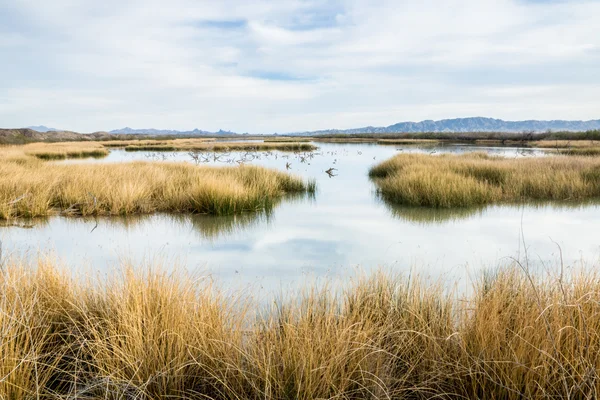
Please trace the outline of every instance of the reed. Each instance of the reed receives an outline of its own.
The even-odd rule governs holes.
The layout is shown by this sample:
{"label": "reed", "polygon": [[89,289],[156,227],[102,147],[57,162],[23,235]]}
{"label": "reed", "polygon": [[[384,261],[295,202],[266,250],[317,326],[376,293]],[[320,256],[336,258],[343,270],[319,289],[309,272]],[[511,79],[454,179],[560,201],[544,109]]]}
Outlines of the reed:
{"label": "reed", "polygon": [[243,212],[270,209],[286,194],[311,192],[315,191],[315,182],[306,181],[286,173],[255,166],[227,167],[198,167],[183,163],[166,163],[140,162],[116,164],[72,165],[49,164],[21,154],[16,153],[0,158],[0,220],[21,217],[39,217],[59,213],[65,215],[122,215],[161,212],[201,213],[219,215],[237,214]]}
{"label": "reed", "polygon": [[518,202],[532,200],[553,200],[570,201],[596,198],[600,196],[600,160],[588,157],[562,156],[512,159],[490,156],[483,153],[472,153],[465,155],[440,155],[404,154],[398,155],[372,168],[369,173],[382,197],[392,203],[416,206],[437,207],[464,207],[503,202]]}
{"label": "reed", "polygon": [[438,144],[441,140],[431,139],[377,139],[377,143],[381,144],[396,145],[418,145],[422,144],[427,145],[431,145]]}
{"label": "reed", "polygon": [[584,156],[596,156],[600,155],[600,147],[572,147],[574,148],[561,149],[557,150],[559,154],[567,155]]}
{"label": "reed", "polygon": [[600,281],[594,272],[531,273],[524,265],[514,265],[480,276],[469,296],[461,296],[415,276],[410,279],[382,272],[358,279],[340,289],[329,286],[311,286],[273,301],[271,307],[260,306],[248,295],[225,295],[208,279],[183,273],[176,268],[156,263],[138,266],[125,264],[108,277],[75,279],[54,263],[43,259],[35,265],[9,259],[0,277],[0,399],[40,398],[245,399],[483,398],[500,399],[547,398],[597,398],[600,382]]}
{"label": "reed", "polygon": [[573,148],[585,148],[596,147],[596,148],[600,146],[600,140],[541,140],[530,143],[532,146],[542,148],[568,149]]}
{"label": "reed", "polygon": [[270,151],[274,150],[283,151],[311,151],[316,149],[317,147],[309,143],[289,142],[284,141],[278,142],[247,142],[225,141],[220,142],[208,141],[204,139],[177,139],[170,141],[165,141],[158,144],[154,144],[149,142],[141,144],[130,144],[124,148],[127,151],[195,151],[218,152],[241,151]]}
{"label": "reed", "polygon": [[165,145],[169,142],[161,140],[116,140],[112,141],[106,141],[96,142],[106,148],[123,148],[130,145],[147,146],[145,145],[158,146]]}
{"label": "reed", "polygon": [[107,156],[109,152],[101,144],[93,142],[62,142],[58,143],[35,143],[24,145],[21,149],[24,154],[36,157],[43,160],[60,160],[72,158],[101,158]]}
{"label": "reed", "polygon": [[264,139],[264,142],[294,142],[292,143],[309,142],[313,140],[311,138],[293,137],[270,137],[272,138],[268,138]]}

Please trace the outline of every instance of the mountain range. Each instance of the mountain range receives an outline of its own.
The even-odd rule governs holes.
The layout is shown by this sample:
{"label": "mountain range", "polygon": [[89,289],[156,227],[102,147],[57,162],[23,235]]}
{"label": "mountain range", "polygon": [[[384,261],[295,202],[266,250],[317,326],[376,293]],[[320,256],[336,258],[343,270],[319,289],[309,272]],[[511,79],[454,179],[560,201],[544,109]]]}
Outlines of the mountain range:
{"label": "mountain range", "polygon": [[[350,129],[333,129],[287,133],[282,135],[311,135],[334,134],[363,134],[373,133],[377,134],[396,133],[443,132],[525,132],[566,131],[583,131],[600,129],[600,120],[540,120],[506,121],[499,119],[479,117],[471,117],[467,118],[461,118],[437,120],[428,120],[417,122],[400,122],[392,125],[381,127],[370,126]],[[221,130],[213,132],[196,129],[188,131],[149,129],[135,129],[126,127],[120,129],[110,130],[109,134],[131,134],[204,136],[235,135],[235,132]],[[34,126],[27,128],[40,132],[50,132],[59,130],[42,126]]]}
{"label": "mountain range", "polygon": [[35,131],[45,133],[45,132],[49,132],[60,131],[59,129],[51,128],[47,127],[43,125],[38,125],[40,126],[30,126],[26,127],[26,129],[30,129]]}
{"label": "mountain range", "polygon": [[431,120],[427,120],[419,122],[402,122],[383,127],[375,127],[371,126],[344,130],[336,129],[323,130],[307,132],[299,132],[295,134],[304,135],[337,134],[353,134],[376,133],[380,134],[391,133],[447,132],[517,132],[530,131],[534,132],[557,131],[583,131],[600,129],[600,120],[579,121],[559,120],[536,120],[514,121],[506,121],[498,119],[479,117],[447,119],[435,121]]}

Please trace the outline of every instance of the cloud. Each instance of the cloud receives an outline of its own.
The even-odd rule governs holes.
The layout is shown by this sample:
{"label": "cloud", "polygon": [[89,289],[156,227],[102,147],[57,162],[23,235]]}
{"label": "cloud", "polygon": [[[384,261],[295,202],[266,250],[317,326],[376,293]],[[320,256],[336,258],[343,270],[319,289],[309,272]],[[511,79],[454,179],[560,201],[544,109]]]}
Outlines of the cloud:
{"label": "cloud", "polygon": [[480,115],[509,119],[532,118],[598,118],[600,83],[600,39],[594,19],[600,12],[600,1],[449,0],[445,1],[352,0],[327,2],[312,0],[257,1],[250,3],[239,0],[210,1],[174,0],[168,4],[158,0],[56,1],[21,0],[5,4],[0,0],[0,59],[10,61],[0,63],[0,121],[7,127],[49,124],[80,131],[110,130],[121,125],[179,129],[226,129],[263,133],[392,124],[399,121]]}

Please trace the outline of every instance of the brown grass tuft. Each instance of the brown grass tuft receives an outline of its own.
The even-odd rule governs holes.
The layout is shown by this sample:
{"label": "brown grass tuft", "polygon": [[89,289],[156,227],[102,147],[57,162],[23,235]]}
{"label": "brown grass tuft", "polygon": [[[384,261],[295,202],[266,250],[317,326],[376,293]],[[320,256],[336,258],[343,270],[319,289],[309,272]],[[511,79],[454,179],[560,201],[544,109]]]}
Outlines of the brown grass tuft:
{"label": "brown grass tuft", "polygon": [[247,296],[227,297],[209,281],[177,272],[168,273],[160,264],[138,267],[124,265],[118,274],[97,280],[74,279],[47,260],[34,266],[9,260],[0,278],[0,399],[41,398],[305,399],[328,398],[356,399],[373,398],[489,398],[500,399],[545,398],[597,398],[600,385],[600,280],[595,273],[533,274],[516,265],[482,276],[469,297],[460,297],[415,277],[409,280],[386,273],[376,273],[337,291],[329,287],[310,287],[264,308]]}
{"label": "brown grass tuft", "polygon": [[37,217],[57,213],[69,215],[120,215],[159,212],[183,212],[225,215],[271,208],[282,196],[291,193],[313,192],[315,188],[314,182],[307,182],[286,173],[254,166],[228,167],[198,167],[182,163],[162,163],[142,162],[115,164],[71,165],[49,164],[17,153],[0,158],[0,220],[18,217]]}
{"label": "brown grass tuft", "polygon": [[552,157],[512,159],[489,156],[483,153],[472,153],[464,155],[442,155],[400,154],[372,168],[370,173],[383,197],[392,203],[417,206],[438,207],[462,207],[501,202],[514,202],[528,200],[579,200],[600,197],[600,160],[586,157]]}
{"label": "brown grass tuft", "polygon": [[20,148],[24,153],[24,154],[33,156],[43,160],[59,160],[71,158],[86,158],[90,157],[99,158],[107,156],[109,152],[101,144],[92,142],[62,142],[60,143],[36,143],[24,145]]}

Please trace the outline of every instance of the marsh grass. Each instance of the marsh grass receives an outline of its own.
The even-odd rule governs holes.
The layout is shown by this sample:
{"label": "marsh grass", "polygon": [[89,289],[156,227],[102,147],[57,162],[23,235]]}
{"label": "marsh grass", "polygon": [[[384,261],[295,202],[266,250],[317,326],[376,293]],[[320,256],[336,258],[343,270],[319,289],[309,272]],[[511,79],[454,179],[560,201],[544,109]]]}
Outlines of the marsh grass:
{"label": "marsh grass", "polygon": [[357,137],[353,137],[349,135],[342,137],[321,137],[317,136],[312,138],[312,141],[316,142],[333,143],[374,143],[379,140],[375,138],[363,137],[365,138]]}
{"label": "marsh grass", "polygon": [[62,160],[72,158],[101,158],[107,156],[109,151],[102,146],[101,144],[92,142],[62,142],[60,143],[36,143],[24,145],[20,149],[25,155],[29,155],[44,160]]}
{"label": "marsh grass", "polygon": [[213,142],[202,139],[177,139],[170,141],[165,141],[158,144],[149,143],[139,144],[130,144],[124,148],[127,151],[198,151],[217,152],[240,151],[267,151],[271,150],[286,151],[311,151],[316,149],[317,147],[309,143],[289,142],[237,142],[233,141]]}
{"label": "marsh grass", "polygon": [[305,142],[309,142],[313,139],[309,138],[295,137],[270,137],[272,138],[268,138],[264,139],[264,142],[268,143],[269,142],[291,142],[296,143]]}
{"label": "marsh grass", "polygon": [[432,145],[438,144],[441,141],[434,139],[378,139],[377,142],[378,144],[389,145]]}
{"label": "marsh grass", "polygon": [[574,399],[597,398],[600,387],[600,278],[592,272],[541,272],[533,274],[520,264],[482,275],[468,297],[458,296],[438,285],[414,276],[410,279],[380,271],[337,289],[329,285],[311,286],[273,301],[266,309],[248,295],[226,295],[211,280],[186,274],[169,266],[154,264],[135,266],[125,264],[108,277],[75,279],[51,261],[41,260],[36,265],[10,260],[0,275],[0,391],[1,399],[44,398],[123,399],[251,399],[480,398],[484,399],[569,398]]}
{"label": "marsh grass", "polygon": [[374,181],[382,197],[392,203],[408,205],[445,208],[450,207],[466,207],[493,203],[541,200],[575,201],[600,197],[600,160],[588,157],[562,156],[512,159],[487,155],[483,153],[471,153],[464,155],[441,155],[401,154],[381,163],[370,170],[369,175]]}
{"label": "marsh grass", "polygon": [[177,151],[176,147],[168,145],[129,145],[123,148],[128,152],[141,151],[163,151],[168,152]]}
{"label": "marsh grass", "polygon": [[600,156],[600,147],[572,147],[574,148],[562,149],[557,150],[559,154],[567,155],[582,156]]}
{"label": "marsh grass", "polygon": [[369,137],[353,137],[353,135],[347,135],[349,136],[333,137],[320,137],[318,136],[308,139],[315,142],[336,143],[375,143],[385,145],[431,145],[440,143],[440,140],[434,139],[406,138],[385,138],[380,135]]}
{"label": "marsh grass", "polygon": [[238,214],[243,212],[269,209],[286,194],[315,191],[315,182],[307,182],[286,173],[255,166],[227,167],[199,167],[181,163],[163,163],[141,162],[118,164],[72,165],[49,164],[17,153],[0,158],[0,219],[40,217],[58,213],[65,215],[121,215],[160,212],[198,213],[220,215]]}
{"label": "marsh grass", "polygon": [[532,146],[542,148],[553,148],[557,149],[574,148],[579,148],[600,147],[600,140],[541,140],[530,143]]}
{"label": "marsh grass", "polygon": [[130,145],[139,146],[158,146],[167,145],[174,142],[190,142],[197,143],[210,142],[216,140],[213,138],[198,138],[194,139],[166,139],[157,140],[159,139],[151,140],[120,140],[104,141],[96,142],[103,146],[109,148],[118,148],[125,147]]}

